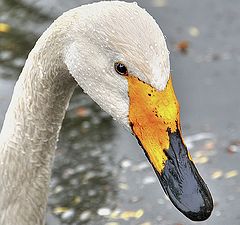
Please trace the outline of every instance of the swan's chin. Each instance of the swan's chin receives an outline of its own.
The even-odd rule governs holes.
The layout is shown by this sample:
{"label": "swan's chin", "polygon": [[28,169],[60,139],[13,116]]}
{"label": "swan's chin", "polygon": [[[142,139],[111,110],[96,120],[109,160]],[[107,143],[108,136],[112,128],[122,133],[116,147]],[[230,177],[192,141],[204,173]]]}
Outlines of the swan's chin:
{"label": "swan's chin", "polygon": [[171,77],[163,91],[158,91],[153,87],[132,76],[128,76],[129,100],[130,104],[129,111],[129,120],[132,131],[138,140],[155,171],[165,192],[169,197],[173,204],[186,216],[190,219],[196,221],[206,220],[210,215],[213,209],[213,201],[210,193],[207,187],[193,163],[181,136],[180,124],[179,107],[172,85]]}

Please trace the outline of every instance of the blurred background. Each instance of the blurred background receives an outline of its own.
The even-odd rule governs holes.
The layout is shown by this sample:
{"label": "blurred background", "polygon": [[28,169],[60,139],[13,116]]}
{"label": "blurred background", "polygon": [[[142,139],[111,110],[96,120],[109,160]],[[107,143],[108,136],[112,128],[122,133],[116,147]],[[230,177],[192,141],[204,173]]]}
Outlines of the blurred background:
{"label": "blurred background", "polygon": [[[240,13],[240,0],[203,0],[199,1],[185,0],[180,1],[172,0],[138,0],[138,4],[146,9],[154,17],[166,36],[169,49],[171,53],[171,67],[175,89],[181,106],[182,128],[186,143],[201,174],[211,190],[214,200],[215,207],[212,216],[205,222],[199,222],[198,225],[240,225],[240,177],[239,172],[240,164],[240,102],[239,98],[240,70]],[[117,124],[86,95],[78,88],[74,94],[62,128],[54,165],[48,207],[47,225],[159,225],[189,225],[194,224],[176,210],[165,196],[153,171],[136,141],[130,134]],[[57,17],[67,10],[93,1],[81,0],[0,0],[0,128],[12,94],[13,87],[19,75],[28,54],[41,34],[53,21]]]}

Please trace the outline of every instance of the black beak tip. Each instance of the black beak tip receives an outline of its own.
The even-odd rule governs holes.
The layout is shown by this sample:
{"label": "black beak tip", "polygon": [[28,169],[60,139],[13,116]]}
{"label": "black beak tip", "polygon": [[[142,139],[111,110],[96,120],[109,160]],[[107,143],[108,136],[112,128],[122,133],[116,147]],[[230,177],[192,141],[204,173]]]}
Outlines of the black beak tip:
{"label": "black beak tip", "polygon": [[186,148],[182,142],[178,132],[176,133],[170,133],[170,148],[166,152],[168,159],[165,164],[162,174],[160,174],[156,171],[163,188],[165,192],[168,196],[177,209],[181,211],[185,216],[194,221],[203,221],[209,218],[213,209],[213,200],[207,186],[199,174],[196,168],[191,160],[189,159]]}
{"label": "black beak tip", "polygon": [[213,201],[209,191],[205,183],[200,183],[201,189],[197,191],[190,195],[185,193],[186,192],[182,191],[181,194],[176,195],[176,190],[167,188],[165,190],[170,199],[178,210],[182,212],[186,217],[193,221],[202,221],[207,220],[210,216],[212,212],[213,208]]}
{"label": "black beak tip", "polygon": [[212,212],[213,208],[213,205],[211,205],[203,207],[199,210],[201,211],[195,212],[190,211],[186,212],[183,212],[184,215],[193,221],[202,221],[207,220],[210,216]]}
{"label": "black beak tip", "polygon": [[[176,207],[188,218],[193,221],[202,221],[207,220],[210,216],[212,212],[213,208],[213,202],[212,197],[208,195],[209,196],[199,196],[199,200],[197,202],[197,200],[191,205],[190,203],[188,207],[187,207],[180,202],[177,202],[180,204],[176,204]],[[196,207],[197,205],[198,204],[201,206]]]}

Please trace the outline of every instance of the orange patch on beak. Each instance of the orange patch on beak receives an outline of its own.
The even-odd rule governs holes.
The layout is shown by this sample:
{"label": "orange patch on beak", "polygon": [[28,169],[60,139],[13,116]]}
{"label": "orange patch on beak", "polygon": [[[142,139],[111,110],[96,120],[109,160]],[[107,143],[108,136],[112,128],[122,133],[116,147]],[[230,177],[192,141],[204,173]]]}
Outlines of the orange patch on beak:
{"label": "orange patch on beak", "polygon": [[141,143],[154,167],[160,174],[164,168],[165,161],[168,159],[164,151],[168,150],[170,143],[169,136],[169,132],[173,133],[180,129],[179,120],[179,105],[173,89],[171,77],[168,81],[167,85],[163,91],[158,91],[153,87],[143,82],[137,78],[132,76],[126,77],[128,81],[129,91],[130,106],[129,113],[129,120],[132,127],[132,130]]}

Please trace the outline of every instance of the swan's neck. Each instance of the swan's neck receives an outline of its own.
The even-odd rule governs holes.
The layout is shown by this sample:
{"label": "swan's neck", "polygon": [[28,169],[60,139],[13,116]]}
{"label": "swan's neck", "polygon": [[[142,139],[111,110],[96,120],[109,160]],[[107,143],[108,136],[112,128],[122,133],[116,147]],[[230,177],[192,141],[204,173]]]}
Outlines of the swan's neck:
{"label": "swan's neck", "polygon": [[0,137],[0,224],[9,225],[42,225],[46,207],[49,182],[51,172],[51,165],[59,132],[69,100],[76,85],[76,83],[69,74],[63,62],[61,49],[62,44],[60,38],[55,40],[56,36],[49,29],[39,40],[30,54],[23,70],[15,87],[11,103],[7,112]]}

